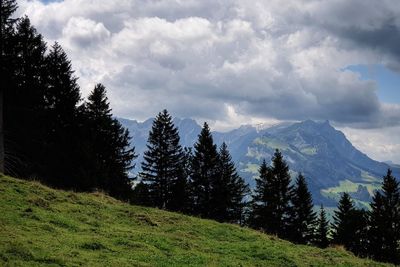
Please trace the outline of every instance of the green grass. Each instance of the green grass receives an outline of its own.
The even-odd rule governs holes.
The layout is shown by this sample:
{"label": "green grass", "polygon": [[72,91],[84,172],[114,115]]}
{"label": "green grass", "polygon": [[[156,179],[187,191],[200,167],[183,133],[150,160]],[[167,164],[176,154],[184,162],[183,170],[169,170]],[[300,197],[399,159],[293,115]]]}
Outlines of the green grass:
{"label": "green grass", "polygon": [[378,183],[379,185],[382,181],[382,179],[378,178],[374,176],[373,176],[367,172],[365,171],[361,171],[361,176],[364,181],[377,184]]}
{"label": "green grass", "polygon": [[271,138],[264,136],[265,137],[260,137],[256,138],[253,142],[254,144],[264,146],[269,147],[273,149],[278,149],[282,151],[285,151],[289,149],[289,145],[286,143],[275,138]]}
{"label": "green grass", "polygon": [[246,166],[246,168],[242,169],[242,171],[250,173],[256,175],[257,178],[259,174],[259,170],[260,166],[259,164],[248,163],[244,166]]}
{"label": "green grass", "polygon": [[318,151],[317,152],[317,148],[313,147],[305,147],[307,148],[303,148],[299,151],[301,151],[301,153],[308,155],[316,155]]}
{"label": "green grass", "polygon": [[323,250],[307,246],[300,246],[245,228],[154,209],[129,205],[118,201],[101,193],[88,194],[54,190],[35,182],[29,182],[4,176],[0,178],[0,266],[174,266],[385,266],[368,260],[359,259],[340,248],[331,248]]}
{"label": "green grass", "polygon": [[335,199],[339,199],[342,192],[349,192],[349,193],[358,191],[357,190],[359,185],[365,186],[367,189],[370,195],[372,196],[375,190],[377,190],[381,188],[381,184],[379,183],[356,183],[346,179],[346,180],[339,181],[339,185],[335,187],[325,188],[327,189],[322,189],[321,192],[323,195],[331,197]]}

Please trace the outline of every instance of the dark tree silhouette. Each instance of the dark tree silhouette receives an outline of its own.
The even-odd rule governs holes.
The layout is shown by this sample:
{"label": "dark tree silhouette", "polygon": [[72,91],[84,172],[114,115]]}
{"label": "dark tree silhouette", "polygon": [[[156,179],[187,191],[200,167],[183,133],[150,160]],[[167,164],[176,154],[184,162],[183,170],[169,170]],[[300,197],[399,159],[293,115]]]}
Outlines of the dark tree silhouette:
{"label": "dark tree silhouette", "polygon": [[241,223],[243,211],[245,205],[244,200],[245,195],[249,192],[249,190],[243,179],[237,174],[236,169],[226,144],[224,142],[219,149],[219,161],[218,166],[219,174],[212,182],[212,190],[211,194],[212,210],[211,218],[223,222],[232,222]]}
{"label": "dark tree silhouette", "polygon": [[295,185],[293,189],[293,200],[292,198],[293,210],[292,217],[290,223],[290,240],[296,243],[304,244],[308,244],[312,242],[315,228],[316,218],[316,214],[313,210],[314,204],[313,206],[312,196],[309,190],[305,179],[303,175],[299,174]]}
{"label": "dark tree silhouette", "polygon": [[387,262],[391,262],[396,264],[400,264],[400,250],[399,246],[400,240],[400,191],[399,184],[393,176],[391,170],[389,169],[383,179],[382,190],[375,193],[371,204],[370,219],[369,244],[370,244],[369,251],[372,257],[377,260]]}
{"label": "dark tree silhouette", "polygon": [[268,230],[271,233],[276,234],[280,237],[287,237],[287,234],[290,233],[289,226],[290,228],[290,220],[292,213],[291,203],[290,202],[292,198],[292,193],[291,178],[289,172],[289,168],[282,155],[280,151],[276,150],[272,159],[272,170],[273,178],[271,184],[271,199],[269,204],[271,208],[269,209],[272,211],[270,219],[272,223],[268,224]]}
{"label": "dark tree silhouette", "polygon": [[12,89],[9,88],[11,81],[10,79],[13,75],[11,67],[10,69],[10,64],[13,58],[12,52],[9,50],[13,48],[12,41],[13,43],[13,35],[15,19],[11,18],[17,8],[16,0],[0,0],[0,68],[2,85],[0,89],[0,173],[5,173],[5,137],[4,114],[4,92]]}
{"label": "dark tree silhouette", "polygon": [[77,120],[78,110],[77,105],[81,100],[79,87],[77,83],[77,79],[73,74],[71,63],[68,59],[66,54],[57,42],[52,47],[46,59],[47,72],[46,78],[46,88],[45,97],[47,130],[46,143],[44,159],[46,165],[47,165],[45,178],[48,183],[59,187],[74,188],[75,182],[79,179],[78,175],[71,166],[76,166],[76,154],[80,152],[77,144],[80,137],[77,130]]}
{"label": "dark tree silhouette", "polygon": [[44,93],[45,85],[44,80],[46,67],[45,62],[45,58],[46,46],[41,35],[37,33],[27,17],[24,17],[16,23],[16,31],[14,36],[13,51],[14,55],[8,66],[14,73],[9,77],[10,81],[4,95],[6,101],[4,105],[4,116],[5,120],[4,125],[7,130],[5,136],[7,141],[5,145],[6,151],[6,165],[7,173],[17,176],[24,177],[39,176],[44,166],[40,165],[40,161],[42,154],[47,122],[44,119],[45,106],[44,99]]}
{"label": "dark tree silhouette", "polygon": [[170,209],[174,211],[186,212],[190,212],[189,186],[189,178],[191,174],[191,164],[193,156],[191,148],[186,148],[186,146],[183,150],[183,156],[181,165],[179,167],[179,174],[176,180],[173,184],[171,188],[172,198],[171,197]]}
{"label": "dark tree silhouette", "polygon": [[345,192],[341,197],[338,204],[338,210],[334,211],[332,230],[333,235],[332,236],[333,238],[332,243],[343,245],[347,248],[351,241],[354,237],[352,235],[353,229],[351,229],[351,218],[352,220],[351,213],[355,208],[353,203],[349,194]]}
{"label": "dark tree silhouette", "polygon": [[347,193],[343,193],[340,200],[338,204],[338,209],[334,212],[332,228],[332,236],[333,238],[332,242],[336,244],[343,245],[346,249],[351,251],[357,255],[365,256],[366,252],[367,242],[366,238],[367,236],[367,215],[365,211],[356,209],[349,194]]}
{"label": "dark tree silhouette", "polygon": [[327,220],[325,211],[323,206],[321,205],[319,214],[317,222],[317,226],[315,236],[314,242],[317,246],[321,248],[325,248],[328,247],[329,243],[328,235],[329,229],[329,224]]}
{"label": "dark tree silhouette", "polygon": [[142,171],[140,174],[144,183],[148,183],[151,201],[153,206],[164,209],[179,210],[182,203],[177,203],[174,199],[180,197],[180,190],[186,191],[186,179],[184,169],[184,155],[183,150],[179,143],[180,140],[177,128],[173,124],[172,119],[166,109],[158,114],[153,123],[149,136],[147,144],[147,150],[144,154],[144,160],[142,163]]}
{"label": "dark tree silhouette", "polygon": [[210,218],[212,207],[211,198],[213,181],[217,180],[220,173],[218,169],[219,159],[216,145],[214,143],[208,124],[204,123],[202,130],[198,137],[198,141],[194,146],[194,153],[192,163],[192,173],[190,181],[190,186],[192,209],[193,213],[200,216]]}
{"label": "dark tree silhouette", "polygon": [[249,220],[250,224],[253,228],[258,229],[267,230],[267,225],[270,221],[269,220],[271,212],[269,209],[269,203],[271,195],[270,192],[270,186],[272,179],[272,172],[270,167],[269,167],[264,159],[259,169],[259,176],[256,180],[256,187],[255,187],[251,206],[252,206],[251,214]]}
{"label": "dark tree silhouette", "polygon": [[131,163],[136,157],[134,152],[134,148],[129,148],[130,139],[128,131],[124,129],[117,119],[113,118],[106,93],[105,87],[101,84],[97,84],[89,96],[86,104],[84,113],[86,121],[83,126],[86,130],[87,139],[83,139],[84,143],[80,144],[86,149],[83,151],[89,152],[87,159],[89,170],[82,176],[82,180],[87,181],[87,184],[81,185],[83,190],[87,190],[94,186],[101,188],[113,196],[122,199],[127,199],[131,197],[132,187],[131,181],[128,176],[128,172],[135,166]]}

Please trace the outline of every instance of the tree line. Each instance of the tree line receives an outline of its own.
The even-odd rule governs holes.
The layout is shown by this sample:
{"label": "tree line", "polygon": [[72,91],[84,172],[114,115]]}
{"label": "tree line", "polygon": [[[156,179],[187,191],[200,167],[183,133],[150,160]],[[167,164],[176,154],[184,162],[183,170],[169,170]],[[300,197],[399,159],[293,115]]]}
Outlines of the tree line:
{"label": "tree line", "polygon": [[314,210],[314,204],[304,176],[299,174],[296,180],[292,181],[288,166],[281,152],[276,150],[270,162],[264,160],[260,166],[255,189],[251,192],[244,179],[239,176],[226,144],[216,147],[209,126],[205,122],[193,148],[185,148],[180,145],[179,133],[168,111],[164,110],[157,115],[151,128],[139,175],[133,178],[130,172],[135,166],[134,160],[137,156],[131,145],[129,133],[113,116],[104,86],[97,83],[87,99],[83,99],[69,59],[60,45],[55,43],[49,47],[30,22],[28,17],[14,19],[12,16],[17,7],[15,0],[0,0],[0,53],[2,86],[0,92],[0,172],[29,179],[37,179],[53,187],[83,191],[102,190],[114,197],[134,203],[189,214],[222,222],[240,223],[297,243],[315,245],[323,248],[333,244],[342,245],[357,255],[383,261],[399,263],[400,223],[400,195],[399,184],[389,170],[383,181],[382,189],[375,193],[369,211],[356,208],[348,193],[342,194],[331,225],[328,221],[326,213],[322,205],[318,214]]}
{"label": "tree line", "polygon": [[136,157],[134,150],[130,148],[130,135],[112,115],[104,86],[100,84],[96,85],[87,99],[82,99],[77,80],[67,55],[59,44],[55,43],[49,47],[44,41],[42,35],[32,26],[28,17],[16,18],[11,17],[17,8],[16,2],[12,0],[0,0],[1,64],[0,123],[0,172],[30,179],[38,179],[51,186],[81,191],[88,191],[96,189],[103,190],[111,195],[121,199],[129,199],[131,192],[131,182],[128,175],[133,166],[131,161]]}
{"label": "tree line", "polygon": [[333,245],[341,245],[358,256],[367,257],[386,262],[400,263],[400,187],[390,169],[383,178],[382,188],[374,193],[370,210],[358,209],[348,193],[342,194],[332,219],[332,224],[328,220],[323,205],[317,214],[305,177],[300,173],[293,182],[288,165],[280,151],[276,150],[269,164],[264,158],[259,168],[255,189],[251,192],[244,179],[239,176],[225,142],[218,149],[214,141],[208,123],[204,124],[193,149],[184,149],[180,146],[178,129],[174,126],[172,118],[165,109],[157,115],[150,131],[141,171],[139,175],[140,181],[134,189],[134,203],[180,212],[224,222],[236,223],[254,228],[298,244],[314,245],[323,248]]}

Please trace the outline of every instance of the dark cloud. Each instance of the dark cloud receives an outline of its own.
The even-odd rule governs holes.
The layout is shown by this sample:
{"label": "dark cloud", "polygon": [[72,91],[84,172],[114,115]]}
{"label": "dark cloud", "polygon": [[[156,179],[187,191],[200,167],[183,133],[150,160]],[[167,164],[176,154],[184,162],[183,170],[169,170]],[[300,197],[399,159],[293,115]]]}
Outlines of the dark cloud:
{"label": "dark cloud", "polygon": [[374,82],[361,80],[359,75],[345,68],[350,65],[365,64],[383,64],[393,69],[400,69],[400,49],[399,18],[400,4],[394,1],[355,0],[309,1],[254,1],[250,3],[243,1],[194,1],[126,1],[122,2],[100,1],[96,4],[85,0],[67,1],[45,5],[37,1],[20,1],[21,12],[29,15],[33,22],[50,41],[57,39],[66,49],[80,78],[81,87],[87,92],[98,82],[102,82],[107,86],[115,113],[120,116],[143,119],[153,116],[163,108],[167,108],[177,116],[219,121],[223,124],[239,124],[257,118],[286,120],[325,119],[353,127],[372,128],[400,125],[400,105],[388,105],[379,101],[376,92],[377,88]]}

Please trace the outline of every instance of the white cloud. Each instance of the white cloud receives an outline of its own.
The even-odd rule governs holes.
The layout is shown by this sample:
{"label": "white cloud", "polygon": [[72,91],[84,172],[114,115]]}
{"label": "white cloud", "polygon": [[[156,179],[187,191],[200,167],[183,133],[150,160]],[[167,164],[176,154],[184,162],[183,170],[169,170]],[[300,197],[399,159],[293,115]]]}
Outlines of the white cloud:
{"label": "white cloud", "polygon": [[36,1],[19,0],[20,14],[27,14],[38,29],[51,42],[57,39],[66,50],[77,73],[84,94],[88,93],[98,81],[107,87],[115,114],[136,119],[145,119],[154,115],[163,108],[169,109],[174,115],[208,120],[221,129],[231,128],[248,121],[328,119],[342,125],[357,128],[385,127],[400,123],[400,105],[388,105],[380,102],[376,95],[377,85],[372,81],[363,81],[358,74],[345,69],[348,65],[367,64],[383,64],[395,69],[400,66],[400,49],[396,38],[383,38],[391,31],[400,33],[399,4],[395,1],[387,0],[377,3],[371,0],[294,1],[255,1],[249,2],[237,0],[201,1],[192,0],[184,1],[173,0],[151,1],[102,1],[68,0],[46,4]]}
{"label": "white cloud", "polygon": [[383,161],[392,161],[395,163],[400,163],[400,127],[388,127],[381,129],[365,129],[361,130],[347,127],[340,128],[345,134],[347,138],[351,141],[354,146],[370,156],[371,157],[376,160]]}
{"label": "white cloud", "polygon": [[103,23],[99,22],[96,22],[92,20],[81,17],[71,17],[68,21],[66,25],[62,30],[62,35],[66,42],[68,42],[67,46],[74,47],[77,49],[94,49],[90,46],[98,46],[101,42],[105,40],[110,36],[110,32],[104,27]]}

